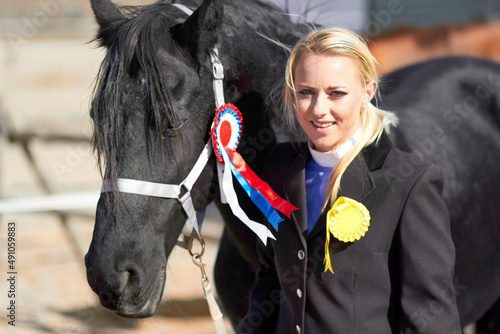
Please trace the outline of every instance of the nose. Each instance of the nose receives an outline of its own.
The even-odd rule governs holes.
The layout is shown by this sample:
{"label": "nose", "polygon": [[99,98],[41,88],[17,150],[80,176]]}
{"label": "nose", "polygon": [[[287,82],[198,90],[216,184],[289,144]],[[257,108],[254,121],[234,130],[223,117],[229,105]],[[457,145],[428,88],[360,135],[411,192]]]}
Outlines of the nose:
{"label": "nose", "polygon": [[90,251],[85,257],[85,261],[87,268],[87,279],[90,286],[99,297],[101,304],[105,307],[114,311],[118,309],[123,302],[123,298],[136,295],[141,289],[141,284],[143,280],[143,272],[137,264],[127,261],[115,267],[112,263],[103,264],[106,261],[99,261],[99,258],[94,256]]}
{"label": "nose", "polygon": [[133,291],[140,290],[143,273],[137,264],[133,263],[127,263],[124,267],[117,270],[118,274],[118,282],[121,284],[117,291],[120,293],[122,293],[125,287]]}
{"label": "nose", "polygon": [[330,113],[330,106],[328,98],[329,97],[324,94],[319,94],[317,95],[316,95],[312,102],[312,114],[316,119],[320,119]]}

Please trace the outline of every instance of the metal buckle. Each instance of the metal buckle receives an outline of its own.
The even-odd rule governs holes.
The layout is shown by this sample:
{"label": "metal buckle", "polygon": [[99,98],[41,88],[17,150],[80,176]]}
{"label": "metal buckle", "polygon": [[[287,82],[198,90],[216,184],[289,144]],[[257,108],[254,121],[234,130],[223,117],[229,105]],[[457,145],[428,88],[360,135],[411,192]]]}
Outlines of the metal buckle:
{"label": "metal buckle", "polygon": [[218,58],[212,62],[213,68],[212,66],[213,72],[213,78],[216,80],[223,80],[224,78],[224,69],[222,64]]}
{"label": "metal buckle", "polygon": [[188,249],[189,253],[192,257],[193,263],[201,269],[202,279],[201,278],[202,284],[203,284],[208,281],[208,277],[207,277],[205,268],[206,264],[202,259],[202,257],[205,251],[205,243],[202,237],[199,241],[202,248],[200,252],[201,253],[193,253],[193,240],[196,238],[191,238],[189,241],[189,247]]}

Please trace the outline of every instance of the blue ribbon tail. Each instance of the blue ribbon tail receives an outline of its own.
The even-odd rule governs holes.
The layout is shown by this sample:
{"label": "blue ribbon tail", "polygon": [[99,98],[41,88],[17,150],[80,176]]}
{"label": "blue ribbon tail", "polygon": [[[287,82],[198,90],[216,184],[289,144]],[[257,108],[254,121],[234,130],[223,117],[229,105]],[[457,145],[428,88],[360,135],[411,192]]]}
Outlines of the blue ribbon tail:
{"label": "blue ribbon tail", "polygon": [[278,213],[265,197],[256,189],[251,187],[247,181],[238,171],[231,161],[230,161],[229,165],[232,173],[236,178],[239,183],[253,202],[266,217],[277,232],[278,230],[278,223],[284,220]]}

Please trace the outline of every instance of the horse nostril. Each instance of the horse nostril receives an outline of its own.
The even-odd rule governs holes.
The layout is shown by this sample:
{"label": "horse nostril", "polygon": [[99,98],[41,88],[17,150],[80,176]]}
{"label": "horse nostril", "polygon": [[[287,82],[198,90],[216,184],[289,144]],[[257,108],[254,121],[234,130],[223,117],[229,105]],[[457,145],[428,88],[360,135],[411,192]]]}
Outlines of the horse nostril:
{"label": "horse nostril", "polygon": [[133,288],[131,289],[137,288],[140,284],[142,274],[140,269],[137,265],[133,264],[128,264],[124,269],[124,270],[121,275],[123,280],[124,280],[124,286],[122,287]]}

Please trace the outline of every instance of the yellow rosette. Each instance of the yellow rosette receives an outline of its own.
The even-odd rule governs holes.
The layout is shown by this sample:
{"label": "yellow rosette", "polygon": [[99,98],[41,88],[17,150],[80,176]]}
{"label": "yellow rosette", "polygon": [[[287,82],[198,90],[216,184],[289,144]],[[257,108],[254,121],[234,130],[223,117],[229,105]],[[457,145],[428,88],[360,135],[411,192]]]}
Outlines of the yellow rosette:
{"label": "yellow rosette", "polygon": [[345,242],[353,242],[363,237],[368,230],[370,223],[370,213],[364,205],[350,198],[344,197],[339,197],[335,202],[333,206],[327,213],[327,227],[325,249],[325,257],[324,261],[325,267],[325,273],[328,269],[333,273],[329,252],[330,233],[339,240]]}

